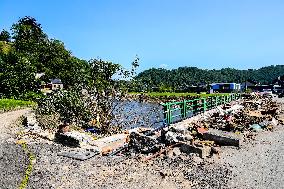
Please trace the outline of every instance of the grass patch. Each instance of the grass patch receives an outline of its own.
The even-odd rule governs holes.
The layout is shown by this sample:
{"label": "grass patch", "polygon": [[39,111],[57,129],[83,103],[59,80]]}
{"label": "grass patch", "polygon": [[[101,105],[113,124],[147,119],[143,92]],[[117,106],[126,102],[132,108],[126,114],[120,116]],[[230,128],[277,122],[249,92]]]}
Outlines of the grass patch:
{"label": "grass patch", "polygon": [[19,187],[19,189],[26,189],[28,184],[29,178],[31,174],[33,169],[33,165],[34,163],[35,157],[28,149],[27,145],[24,140],[21,145],[24,151],[28,156],[29,160],[29,163],[22,181]]}
{"label": "grass patch", "polygon": [[32,107],[36,105],[36,103],[31,101],[27,101],[11,99],[0,99],[0,111],[8,111],[22,108],[27,107]]}

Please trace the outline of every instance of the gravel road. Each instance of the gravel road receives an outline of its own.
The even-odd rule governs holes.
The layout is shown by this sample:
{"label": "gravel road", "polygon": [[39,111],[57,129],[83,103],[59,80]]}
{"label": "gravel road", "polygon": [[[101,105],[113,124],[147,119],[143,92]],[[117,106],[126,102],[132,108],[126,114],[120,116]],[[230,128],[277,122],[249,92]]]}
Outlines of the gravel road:
{"label": "gravel road", "polygon": [[[224,149],[222,154],[222,158],[219,163],[224,164],[228,164],[231,168],[233,175],[232,179],[229,184],[229,188],[248,189],[284,189],[284,125],[278,125],[272,132],[268,131],[264,131],[257,134],[255,140],[245,143],[239,150],[231,148]],[[284,110],[284,98],[275,99],[275,100],[282,103],[281,109]]]}
{"label": "gravel road", "polygon": [[14,139],[13,133],[15,133],[15,128],[13,124],[20,116],[27,112],[27,110],[20,110],[16,111],[0,114],[0,131],[1,129],[0,138],[0,189],[13,189],[18,188],[24,175],[26,169],[28,164],[28,159],[26,155],[20,145],[16,145]]}

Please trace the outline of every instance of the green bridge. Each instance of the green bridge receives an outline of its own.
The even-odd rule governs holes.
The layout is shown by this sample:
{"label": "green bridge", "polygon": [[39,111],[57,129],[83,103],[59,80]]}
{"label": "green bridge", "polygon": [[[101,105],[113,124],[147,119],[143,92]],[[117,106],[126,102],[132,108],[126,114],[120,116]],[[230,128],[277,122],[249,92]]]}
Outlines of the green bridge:
{"label": "green bridge", "polygon": [[189,100],[185,100],[177,102],[170,102],[162,104],[163,108],[164,118],[164,123],[168,125],[172,123],[178,122],[185,119],[197,114],[202,113],[206,111],[214,108],[220,105],[221,105],[237,100],[241,98],[241,94],[239,93],[233,93],[231,94],[219,96],[213,96],[205,98],[200,98]]}

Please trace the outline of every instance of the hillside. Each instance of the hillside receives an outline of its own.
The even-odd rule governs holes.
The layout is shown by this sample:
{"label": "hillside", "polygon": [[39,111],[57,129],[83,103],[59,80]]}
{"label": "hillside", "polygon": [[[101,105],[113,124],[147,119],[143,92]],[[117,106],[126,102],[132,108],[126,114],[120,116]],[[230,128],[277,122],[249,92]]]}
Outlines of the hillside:
{"label": "hillside", "polygon": [[174,89],[181,88],[185,88],[189,86],[203,84],[209,84],[215,82],[233,82],[240,83],[246,80],[253,80],[261,83],[262,84],[269,84],[279,76],[284,75],[284,65],[279,65],[273,66],[263,67],[259,69],[239,70],[238,69],[226,68],[218,70],[212,69],[214,70],[201,69],[194,67],[180,67],[176,69],[169,70],[160,68],[153,68],[142,72],[137,75],[136,79],[144,85],[150,87],[169,88]]}

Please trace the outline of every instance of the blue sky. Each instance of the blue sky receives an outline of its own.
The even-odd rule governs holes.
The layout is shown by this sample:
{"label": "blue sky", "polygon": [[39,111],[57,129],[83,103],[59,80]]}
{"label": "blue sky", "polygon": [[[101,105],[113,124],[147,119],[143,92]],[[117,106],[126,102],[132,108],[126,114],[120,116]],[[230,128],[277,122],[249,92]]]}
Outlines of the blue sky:
{"label": "blue sky", "polygon": [[35,17],[49,36],[63,41],[68,49],[76,56],[83,59],[100,58],[122,64],[124,67],[128,67],[136,54],[141,58],[139,71],[153,67],[163,67],[170,69],[182,66],[194,66],[209,69],[219,69],[225,67],[231,67],[240,69],[257,68],[264,66],[280,64],[284,64],[284,0],[278,0],[147,0],[24,0],[0,0],[0,29],[9,29],[19,18],[27,15]]}

